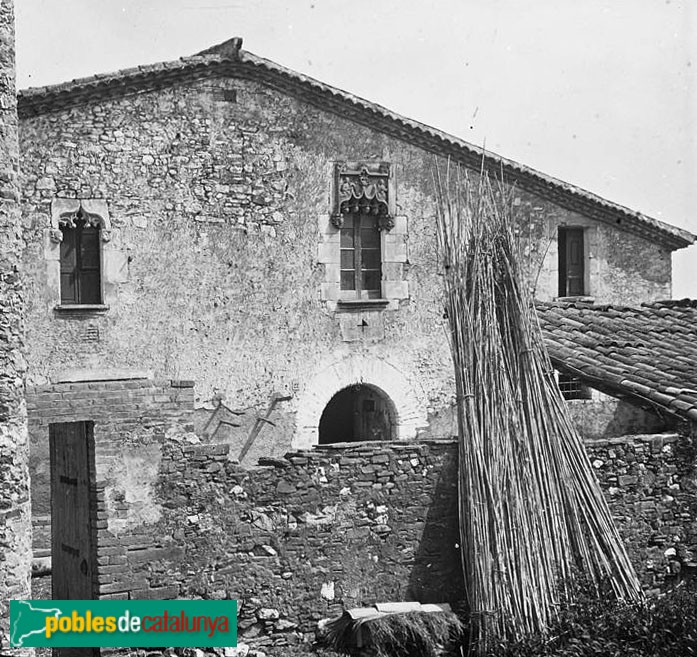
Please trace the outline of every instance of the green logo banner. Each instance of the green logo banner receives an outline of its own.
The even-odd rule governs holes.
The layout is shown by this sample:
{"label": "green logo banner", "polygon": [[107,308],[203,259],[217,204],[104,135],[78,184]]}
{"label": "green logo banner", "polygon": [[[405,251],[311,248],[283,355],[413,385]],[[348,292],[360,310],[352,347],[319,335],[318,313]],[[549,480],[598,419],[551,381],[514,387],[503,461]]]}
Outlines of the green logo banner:
{"label": "green logo banner", "polygon": [[52,648],[77,647],[235,647],[237,643],[237,601],[179,600],[156,601],[136,600],[10,600],[10,647],[48,647]]}

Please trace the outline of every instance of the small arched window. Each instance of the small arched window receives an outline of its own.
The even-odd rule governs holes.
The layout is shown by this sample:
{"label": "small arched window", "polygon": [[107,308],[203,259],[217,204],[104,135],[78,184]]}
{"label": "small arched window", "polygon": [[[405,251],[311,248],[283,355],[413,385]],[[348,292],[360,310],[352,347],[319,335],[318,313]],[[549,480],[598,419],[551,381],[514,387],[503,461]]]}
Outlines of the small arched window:
{"label": "small arched window", "polygon": [[89,304],[98,304],[102,302],[101,288],[100,221],[94,221],[80,208],[75,214],[61,218],[60,227],[62,238],[60,245],[60,282],[61,304],[66,305]]}

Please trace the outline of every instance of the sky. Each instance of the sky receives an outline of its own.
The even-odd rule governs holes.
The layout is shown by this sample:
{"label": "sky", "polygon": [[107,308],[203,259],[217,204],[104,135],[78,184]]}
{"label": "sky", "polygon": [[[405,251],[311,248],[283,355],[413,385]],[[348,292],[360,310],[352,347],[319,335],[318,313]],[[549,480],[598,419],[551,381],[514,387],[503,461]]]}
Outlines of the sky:
{"label": "sky", "polygon": [[[384,0],[16,0],[18,88],[58,83],[83,76],[190,55],[234,36],[242,36],[246,50],[350,92],[616,202],[697,234],[697,0],[680,0]],[[674,254],[674,298],[697,297],[697,245]]]}

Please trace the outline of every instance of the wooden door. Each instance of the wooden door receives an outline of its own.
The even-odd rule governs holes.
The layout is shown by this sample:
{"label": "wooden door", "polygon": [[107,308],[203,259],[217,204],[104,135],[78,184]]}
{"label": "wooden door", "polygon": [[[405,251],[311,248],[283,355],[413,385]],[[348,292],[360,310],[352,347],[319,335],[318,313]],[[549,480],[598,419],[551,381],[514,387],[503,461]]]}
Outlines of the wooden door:
{"label": "wooden door", "polygon": [[90,599],[94,598],[96,565],[93,525],[93,496],[91,490],[91,474],[94,470],[93,422],[73,422],[49,424],[51,476],[52,583],[53,599]]}

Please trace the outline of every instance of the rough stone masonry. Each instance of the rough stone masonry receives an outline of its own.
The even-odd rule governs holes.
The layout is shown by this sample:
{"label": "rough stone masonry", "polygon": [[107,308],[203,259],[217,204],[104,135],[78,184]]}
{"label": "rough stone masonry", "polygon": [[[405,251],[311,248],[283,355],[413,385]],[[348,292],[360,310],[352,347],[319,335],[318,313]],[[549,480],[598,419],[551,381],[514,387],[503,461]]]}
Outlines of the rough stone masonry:
{"label": "rough stone masonry", "polygon": [[23,301],[19,271],[19,265],[22,248],[22,228],[19,205],[18,169],[19,161],[14,64],[14,16],[12,0],[4,0],[0,6],[0,654],[5,652],[8,646],[8,599],[29,597],[29,582],[31,562],[31,523],[29,499],[28,447],[24,383],[25,364],[23,354],[24,348]]}
{"label": "rough stone masonry", "polygon": [[[229,445],[192,443],[192,435],[164,441],[150,456],[158,465],[149,484],[150,495],[135,500],[121,499],[118,516],[108,513],[98,538],[99,597],[118,599],[164,599],[173,597],[240,600],[239,639],[247,644],[294,654],[291,647],[308,646],[318,619],[339,615],[343,609],[389,601],[460,602],[463,594],[457,503],[457,445],[455,441],[425,440],[410,442],[344,444],[287,453],[283,459],[261,458],[259,467],[245,468],[228,458]],[[697,467],[694,442],[687,435],[657,434],[616,437],[586,443],[588,454],[634,564],[646,590],[655,593],[696,573],[697,525],[694,520]],[[104,498],[113,494],[107,484]]]}

